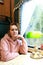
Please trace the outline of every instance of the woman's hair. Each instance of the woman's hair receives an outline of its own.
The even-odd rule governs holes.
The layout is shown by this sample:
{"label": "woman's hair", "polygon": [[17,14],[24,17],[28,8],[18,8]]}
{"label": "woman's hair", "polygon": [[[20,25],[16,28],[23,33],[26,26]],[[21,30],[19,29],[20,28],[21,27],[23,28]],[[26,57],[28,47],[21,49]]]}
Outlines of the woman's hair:
{"label": "woman's hair", "polygon": [[10,29],[10,26],[14,25],[17,26],[18,30],[19,35],[20,34],[19,25],[13,22],[11,23],[10,24],[8,29],[8,33]]}
{"label": "woman's hair", "polygon": [[13,23],[10,23],[8,30],[9,31],[10,30],[10,26],[14,26],[13,25],[17,26],[17,23],[16,25],[13,21]]}

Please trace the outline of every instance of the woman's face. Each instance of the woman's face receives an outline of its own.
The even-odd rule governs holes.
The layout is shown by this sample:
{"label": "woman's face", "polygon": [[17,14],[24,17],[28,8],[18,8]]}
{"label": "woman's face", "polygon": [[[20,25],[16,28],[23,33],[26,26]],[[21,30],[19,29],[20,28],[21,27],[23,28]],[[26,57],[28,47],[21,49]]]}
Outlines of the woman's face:
{"label": "woman's face", "polygon": [[10,35],[12,38],[16,38],[18,34],[18,30],[16,25],[11,25],[10,28]]}

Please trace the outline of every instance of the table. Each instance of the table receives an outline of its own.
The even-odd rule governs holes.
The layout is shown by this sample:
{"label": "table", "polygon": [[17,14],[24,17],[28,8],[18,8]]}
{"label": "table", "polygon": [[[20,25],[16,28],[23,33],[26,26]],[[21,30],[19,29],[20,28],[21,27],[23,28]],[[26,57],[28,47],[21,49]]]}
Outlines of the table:
{"label": "table", "polygon": [[30,58],[30,53],[27,53],[27,55],[20,55],[14,59],[9,61],[5,62],[0,61],[0,65],[42,65],[43,63],[43,58],[41,59],[34,59]]}

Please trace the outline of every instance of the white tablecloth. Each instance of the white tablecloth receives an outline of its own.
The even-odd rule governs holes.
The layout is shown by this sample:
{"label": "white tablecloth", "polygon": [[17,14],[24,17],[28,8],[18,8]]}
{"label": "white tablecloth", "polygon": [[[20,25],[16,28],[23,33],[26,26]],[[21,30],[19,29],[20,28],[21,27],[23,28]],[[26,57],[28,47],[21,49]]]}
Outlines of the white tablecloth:
{"label": "white tablecloth", "polygon": [[14,59],[9,61],[5,62],[0,61],[0,65],[43,65],[43,58],[41,59],[34,59],[30,58],[30,53],[26,54],[28,55],[20,55]]}

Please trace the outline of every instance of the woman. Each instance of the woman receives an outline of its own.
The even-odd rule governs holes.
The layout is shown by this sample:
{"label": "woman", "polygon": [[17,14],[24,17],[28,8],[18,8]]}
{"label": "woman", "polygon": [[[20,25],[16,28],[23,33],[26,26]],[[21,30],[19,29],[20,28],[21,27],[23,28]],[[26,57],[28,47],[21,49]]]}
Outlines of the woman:
{"label": "woman", "polygon": [[11,23],[9,29],[8,33],[6,34],[5,35],[1,40],[1,49],[2,47],[1,52],[1,60],[3,61],[7,61],[12,59],[18,56],[20,54],[18,53],[27,54],[28,49],[27,46],[26,42],[24,38],[23,36],[22,38],[22,36],[18,34],[18,29],[16,25],[13,24],[15,23]]}

